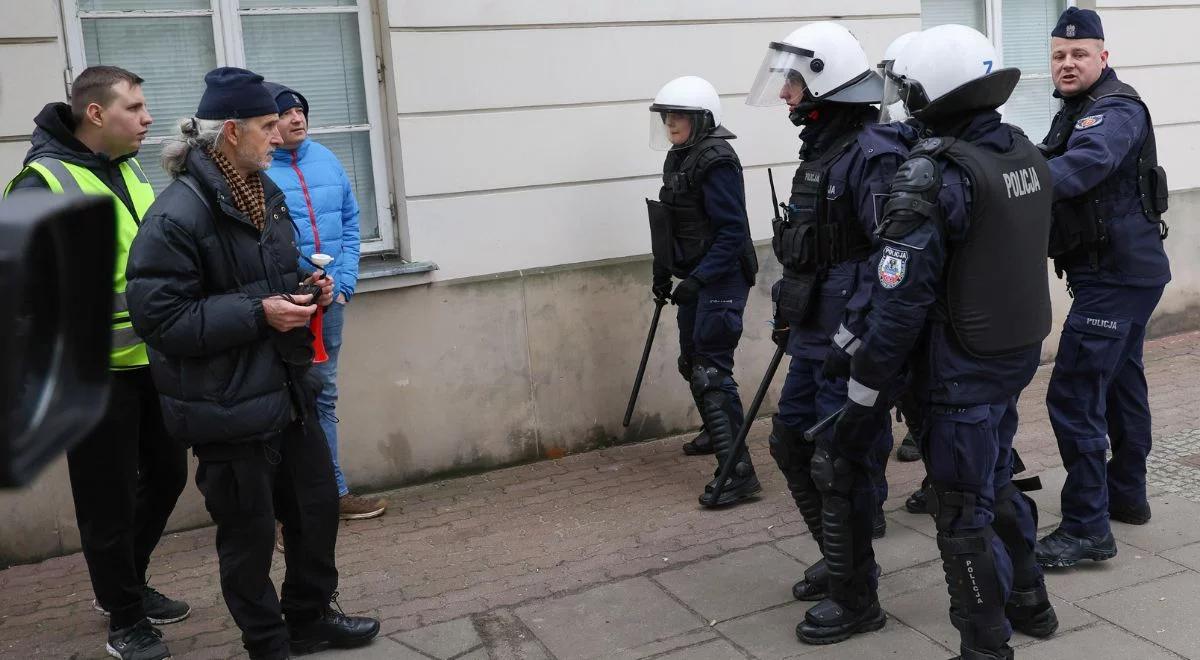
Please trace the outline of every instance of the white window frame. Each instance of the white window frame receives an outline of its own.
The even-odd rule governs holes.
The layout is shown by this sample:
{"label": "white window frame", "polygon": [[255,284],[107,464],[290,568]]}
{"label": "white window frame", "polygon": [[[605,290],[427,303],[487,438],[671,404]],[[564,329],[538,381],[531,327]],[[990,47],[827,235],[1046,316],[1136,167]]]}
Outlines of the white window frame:
{"label": "white window frame", "polygon": [[[367,124],[318,128],[311,131],[312,136],[328,133],[369,132],[375,201],[380,237],[360,242],[362,255],[397,252],[395,216],[393,209],[381,98],[381,82],[379,74],[379,49],[374,36],[371,0],[360,0],[353,6],[240,9],[240,0],[211,0],[209,9],[177,10],[80,11],[76,0],[61,0],[68,61],[68,80],[72,79],[87,66],[82,25],[82,19],[102,18],[206,17],[211,19],[217,66],[233,66],[245,68],[245,56],[241,28],[241,16],[325,14],[340,13],[357,14],[367,115]],[[164,137],[148,137],[146,143],[155,144],[164,141]]]}

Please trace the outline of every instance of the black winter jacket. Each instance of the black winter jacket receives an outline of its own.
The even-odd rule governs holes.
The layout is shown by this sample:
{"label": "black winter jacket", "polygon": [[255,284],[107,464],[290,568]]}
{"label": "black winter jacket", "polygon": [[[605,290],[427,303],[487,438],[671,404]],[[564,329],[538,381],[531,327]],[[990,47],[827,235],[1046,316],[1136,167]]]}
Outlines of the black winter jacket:
{"label": "black winter jacket", "polygon": [[186,169],[205,196],[216,217],[183,181],[173,181],[150,207],[131,249],[127,270],[127,294],[133,326],[148,345],[151,368],[160,395],[166,427],[173,436],[191,446],[240,443],[264,439],[282,430],[311,404],[311,389],[301,386],[312,360],[311,334],[306,327],[281,334],[267,325],[261,299],[272,294],[295,291],[307,273],[300,273],[292,225],[281,190],[261,173],[266,202],[266,221],[262,233],[234,205],[231,190],[210,156],[194,148],[186,157]]}

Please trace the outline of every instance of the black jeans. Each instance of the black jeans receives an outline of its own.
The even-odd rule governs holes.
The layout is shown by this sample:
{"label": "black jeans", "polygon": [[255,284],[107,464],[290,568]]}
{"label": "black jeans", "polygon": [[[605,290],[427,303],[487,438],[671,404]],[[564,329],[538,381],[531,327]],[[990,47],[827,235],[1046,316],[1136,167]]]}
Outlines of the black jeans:
{"label": "black jeans", "polygon": [[[243,642],[251,658],[272,659],[286,657],[289,636],[283,618],[295,625],[318,618],[332,597],[338,578],[334,555],[338,524],[338,497],[329,450],[319,423],[312,417],[305,423],[295,422],[270,441],[231,446],[205,445],[195,449],[200,461],[195,479],[217,528],[216,543],[219,557],[221,589],[229,611],[242,631]],[[286,570],[279,598],[269,575],[274,550],[276,518],[283,524]]]}
{"label": "black jeans", "polygon": [[163,421],[158,396],[147,367],[113,373],[111,395],[102,422],[68,453],[68,468],[83,552],[98,603],[111,614],[110,627],[114,629],[130,626],[144,617],[141,595],[151,554],[187,481],[186,447],[168,437]]}

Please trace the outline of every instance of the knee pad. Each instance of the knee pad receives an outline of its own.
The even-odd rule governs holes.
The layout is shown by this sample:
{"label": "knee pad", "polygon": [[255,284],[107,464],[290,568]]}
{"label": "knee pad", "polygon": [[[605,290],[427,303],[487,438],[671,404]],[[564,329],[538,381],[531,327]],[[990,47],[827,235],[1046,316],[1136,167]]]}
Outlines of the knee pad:
{"label": "knee pad", "polygon": [[719,391],[722,385],[729,374],[714,366],[702,364],[695,364],[692,368],[689,380],[694,398],[703,398],[706,393],[713,391]]}
{"label": "knee pad", "polygon": [[952,530],[955,520],[960,518],[969,524],[973,519],[977,500],[975,493],[948,490],[935,484],[929,486],[928,510],[934,520],[936,529],[940,532]]}
{"label": "knee pad", "polygon": [[770,453],[781,469],[786,472],[792,470],[806,468],[811,461],[813,445],[803,441],[802,432],[790,428],[783,424],[776,414],[772,419],[772,430],[768,440]]}
{"label": "knee pad", "polygon": [[825,447],[817,447],[814,451],[811,463],[811,476],[818,489],[824,492],[830,492],[844,495],[850,492],[853,465],[844,458],[836,457]]}

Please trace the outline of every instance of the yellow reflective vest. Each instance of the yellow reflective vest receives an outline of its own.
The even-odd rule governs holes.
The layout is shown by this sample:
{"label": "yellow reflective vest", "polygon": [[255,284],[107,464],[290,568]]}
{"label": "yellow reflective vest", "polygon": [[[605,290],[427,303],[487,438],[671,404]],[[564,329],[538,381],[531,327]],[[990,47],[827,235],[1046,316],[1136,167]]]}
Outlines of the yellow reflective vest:
{"label": "yellow reflective vest", "polygon": [[118,165],[136,213],[136,219],[126,205],[105,183],[87,168],[45,156],[31,162],[5,187],[4,196],[8,195],[14,183],[29,171],[34,172],[43,179],[54,194],[77,193],[106,196],[112,199],[116,215],[116,256],[113,277],[113,289],[112,346],[110,356],[110,370],[121,370],[148,366],[146,346],[133,329],[125,296],[126,283],[125,272],[130,247],[139,227],[142,218],[154,200],[154,192],[139,163],[131,157]]}

